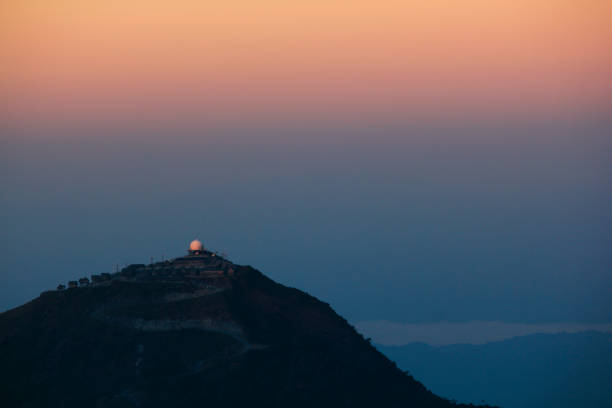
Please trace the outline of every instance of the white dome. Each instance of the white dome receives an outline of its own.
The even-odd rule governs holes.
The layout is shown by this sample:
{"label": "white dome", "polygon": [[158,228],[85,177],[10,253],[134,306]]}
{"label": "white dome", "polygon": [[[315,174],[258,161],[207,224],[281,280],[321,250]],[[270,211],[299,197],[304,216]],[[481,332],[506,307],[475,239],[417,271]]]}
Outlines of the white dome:
{"label": "white dome", "polygon": [[203,249],[203,245],[198,239],[194,240],[190,243],[189,248],[190,251],[202,251]]}

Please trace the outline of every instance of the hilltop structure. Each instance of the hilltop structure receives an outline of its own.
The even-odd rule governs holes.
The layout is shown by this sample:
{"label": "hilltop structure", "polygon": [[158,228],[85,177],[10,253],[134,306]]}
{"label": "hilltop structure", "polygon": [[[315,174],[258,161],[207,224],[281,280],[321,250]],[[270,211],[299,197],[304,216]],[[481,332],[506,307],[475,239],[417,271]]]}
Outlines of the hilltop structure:
{"label": "hilltop structure", "polygon": [[[92,286],[109,283],[107,282],[114,279],[131,280],[172,280],[195,279],[219,286],[223,284],[218,278],[234,276],[235,270],[232,263],[213,252],[206,250],[202,242],[197,239],[191,241],[187,249],[187,255],[170,260],[147,264],[134,264],[127,266],[115,274],[104,273],[91,275],[91,281],[86,277],[68,283],[68,288],[74,288],[80,286]],[[56,290],[63,290],[61,284]]]}
{"label": "hilltop structure", "polygon": [[201,254],[204,250],[203,244],[198,240],[196,239],[191,242],[189,246],[188,252],[193,255],[197,255]]}

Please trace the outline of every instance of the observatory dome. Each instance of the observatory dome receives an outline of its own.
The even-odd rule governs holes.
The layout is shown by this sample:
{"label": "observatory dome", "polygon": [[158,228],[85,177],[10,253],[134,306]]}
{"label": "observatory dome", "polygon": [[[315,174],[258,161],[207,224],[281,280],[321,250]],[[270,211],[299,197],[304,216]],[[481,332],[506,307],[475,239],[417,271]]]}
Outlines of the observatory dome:
{"label": "observatory dome", "polygon": [[203,245],[198,239],[194,240],[190,243],[189,248],[190,251],[203,251]]}

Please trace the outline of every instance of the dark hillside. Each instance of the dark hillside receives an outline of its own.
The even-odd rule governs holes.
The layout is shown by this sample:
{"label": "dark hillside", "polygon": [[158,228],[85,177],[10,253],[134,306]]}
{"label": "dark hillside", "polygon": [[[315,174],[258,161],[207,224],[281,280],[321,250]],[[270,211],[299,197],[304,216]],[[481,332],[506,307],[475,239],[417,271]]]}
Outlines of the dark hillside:
{"label": "dark hillside", "polygon": [[83,287],[47,292],[29,303],[0,315],[0,405],[4,407],[168,407],[219,406],[309,407],[320,406],[449,407],[453,404],[434,395],[381,354],[326,304],[300,291],[277,284],[252,268],[214,264],[219,271],[207,268],[206,261],[202,261],[199,271],[178,269],[168,262],[149,267],[140,266],[129,268],[105,281]]}

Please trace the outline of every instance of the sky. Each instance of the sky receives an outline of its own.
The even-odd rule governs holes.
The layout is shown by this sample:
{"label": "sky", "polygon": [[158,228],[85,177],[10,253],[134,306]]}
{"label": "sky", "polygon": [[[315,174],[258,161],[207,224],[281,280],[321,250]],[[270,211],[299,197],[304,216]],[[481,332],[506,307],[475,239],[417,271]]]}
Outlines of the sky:
{"label": "sky", "polygon": [[6,0],[0,4],[0,251],[0,310],[12,308],[69,279],[114,270],[115,266],[182,255],[189,241],[197,237],[212,249],[227,252],[231,261],[253,265],[277,281],[303,289],[327,302],[352,322],[390,322],[394,324],[428,324],[444,322],[504,322],[510,324],[609,324],[612,320],[611,232],[612,100],[612,3],[600,0],[462,1],[325,1],[229,0],[221,2],[147,1]]}

